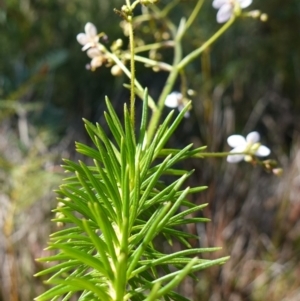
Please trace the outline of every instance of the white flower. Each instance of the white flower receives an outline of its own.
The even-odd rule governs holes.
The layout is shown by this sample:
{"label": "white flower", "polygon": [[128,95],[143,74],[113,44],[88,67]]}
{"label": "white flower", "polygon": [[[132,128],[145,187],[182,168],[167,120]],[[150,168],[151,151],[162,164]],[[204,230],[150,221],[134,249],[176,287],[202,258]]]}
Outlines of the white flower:
{"label": "white flower", "polygon": [[167,96],[165,102],[165,106],[172,108],[176,108],[181,104],[183,97],[183,95],[179,92],[175,91],[173,92]]}
{"label": "white flower", "polygon": [[[269,155],[271,151],[268,147],[264,146],[259,143],[260,137],[259,133],[257,132],[251,132],[244,138],[243,136],[239,135],[232,135],[228,137],[227,141],[229,145],[234,148],[229,152],[232,153],[244,153],[246,152],[257,156],[264,157]],[[229,155],[226,160],[230,163],[235,163],[239,162],[243,160],[247,161],[251,160],[251,156],[243,154],[238,154],[234,155]]]}
{"label": "white flower", "polygon": [[77,41],[82,45],[83,45],[82,51],[84,51],[92,47],[96,47],[97,44],[99,40],[99,36],[97,34],[97,30],[95,26],[95,25],[90,22],[87,22],[85,26],[85,33],[79,33],[76,38],[77,38]]}
{"label": "white flower", "polygon": [[106,59],[104,55],[99,49],[95,48],[89,48],[87,52],[88,57],[90,57],[92,59],[90,65],[90,66],[93,72],[96,68],[101,67],[103,63],[104,63]]}
{"label": "white flower", "polygon": [[[182,94],[180,92],[174,91],[167,96],[165,100],[165,106],[169,107],[170,108],[178,108],[179,111],[182,111],[185,106],[184,98]],[[189,117],[189,113],[188,110],[185,114],[185,117]]]}
{"label": "white flower", "polygon": [[214,8],[218,9],[217,18],[217,22],[219,23],[223,23],[227,21],[231,18],[234,13],[234,8],[236,3],[238,3],[240,8],[245,8],[249,6],[252,2],[252,0],[214,0],[212,5],[213,5]]}

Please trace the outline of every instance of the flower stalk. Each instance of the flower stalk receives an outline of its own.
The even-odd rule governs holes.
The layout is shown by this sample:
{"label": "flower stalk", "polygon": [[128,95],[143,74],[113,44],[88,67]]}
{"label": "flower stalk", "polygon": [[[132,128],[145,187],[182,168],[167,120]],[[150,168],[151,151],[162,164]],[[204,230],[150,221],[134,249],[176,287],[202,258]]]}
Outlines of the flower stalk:
{"label": "flower stalk", "polygon": [[[158,101],[157,107],[159,108],[154,112],[149,123],[148,131],[149,137],[149,144],[153,136],[154,132],[160,120],[166,97],[169,95],[179,74],[185,67],[199,56],[203,52],[209,47],[234,23],[235,19],[235,15],[232,15],[231,19],[226,23],[209,39],[200,47],[193,51],[184,58],[182,60],[182,49],[181,42],[185,29],[186,23],[180,32],[179,29],[175,38],[174,56],[173,67],[168,78]],[[198,1],[198,11],[201,7],[201,1]]]}
{"label": "flower stalk", "polygon": [[134,127],[135,121],[135,60],[134,56],[135,42],[134,38],[133,21],[133,11],[135,7],[138,3],[138,1],[135,1],[131,6],[131,4],[130,0],[126,0],[126,5],[122,7],[122,11],[124,14],[126,21],[128,24],[129,39],[130,59],[130,74],[131,72],[130,81],[130,116],[133,127]]}

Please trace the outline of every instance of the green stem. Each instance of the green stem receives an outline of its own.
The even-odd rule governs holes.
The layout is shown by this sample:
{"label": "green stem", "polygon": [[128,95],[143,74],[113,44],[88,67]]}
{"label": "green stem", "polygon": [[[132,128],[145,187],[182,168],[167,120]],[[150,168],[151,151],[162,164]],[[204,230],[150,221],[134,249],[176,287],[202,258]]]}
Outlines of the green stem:
{"label": "green stem", "polygon": [[184,30],[182,34],[184,34],[190,27],[195,20],[198,15],[201,8],[204,2],[204,0],[198,0],[198,1],[192,12],[185,25],[185,26]]}
{"label": "green stem", "polygon": [[200,54],[212,44],[231,26],[234,22],[236,18],[234,16],[226,23],[209,39],[200,47],[196,49],[189,54],[184,58],[181,61],[178,65],[177,67],[178,69],[182,69],[192,61],[197,58]]}
{"label": "green stem", "polygon": [[152,115],[149,123],[148,130],[148,142],[151,143],[153,137],[157,126],[159,122],[164,106],[165,100],[167,96],[171,91],[179,73],[179,68],[178,70],[177,66],[181,59],[182,55],[182,50],[180,37],[175,39],[174,56],[173,67],[171,72],[170,73],[162,92],[159,98],[157,105],[157,109]]}
{"label": "green stem", "polygon": [[211,158],[222,157],[226,157],[230,155],[254,155],[246,152],[245,153],[221,152],[214,152],[208,153],[210,152],[205,153],[202,153],[202,152],[191,156],[194,158]]}
{"label": "green stem", "polygon": [[173,0],[173,2],[171,2],[167,5],[165,7],[162,11],[161,13],[161,17],[163,17],[163,18],[168,15],[171,10],[177,6],[177,4],[181,1],[179,0]]}
{"label": "green stem", "polygon": [[131,54],[130,63],[131,78],[130,83],[131,87],[130,98],[130,113],[131,121],[134,128],[135,120],[135,66],[134,51],[135,47],[134,36],[132,18],[130,15],[127,20],[129,25],[129,32],[130,52],[130,56]]}
{"label": "green stem", "polygon": [[[216,158],[225,157],[233,155],[247,155],[252,156],[254,155],[252,151],[252,153],[247,151],[243,152],[204,152],[200,151],[198,152],[190,155],[192,156],[189,157],[194,158]],[[164,149],[159,152],[159,157],[165,157],[171,154],[175,155],[176,154],[178,153],[178,150],[166,149]]]}
{"label": "green stem", "polygon": [[137,53],[151,50],[163,48],[168,47],[174,47],[174,42],[172,41],[162,41],[164,42],[159,42],[151,44],[143,45],[135,48],[135,53]]}
{"label": "green stem", "polygon": [[[152,67],[156,67],[160,69],[160,70],[167,71],[171,71],[173,67],[170,65],[166,63],[157,61],[144,57],[136,55],[134,57],[135,61],[140,62]],[[129,54],[127,54],[124,56],[126,60],[127,59],[132,56]]]}
{"label": "green stem", "polygon": [[[121,60],[114,54],[108,51],[105,51],[106,55],[108,55],[110,59],[114,61],[121,69],[127,77],[131,80],[132,76],[131,77],[131,73]],[[148,96],[148,104],[152,111],[156,111],[157,109],[157,107],[153,99],[149,94]],[[139,94],[143,95],[144,90],[142,86],[138,81],[139,80],[135,79],[134,82],[136,88],[139,92]]]}

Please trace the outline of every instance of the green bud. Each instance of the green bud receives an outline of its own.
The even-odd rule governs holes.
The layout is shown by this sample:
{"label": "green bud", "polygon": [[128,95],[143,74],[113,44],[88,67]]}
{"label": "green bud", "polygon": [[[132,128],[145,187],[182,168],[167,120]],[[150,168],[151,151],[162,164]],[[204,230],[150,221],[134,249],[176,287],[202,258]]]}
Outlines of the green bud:
{"label": "green bud", "polygon": [[127,7],[129,6],[123,5],[121,9],[122,12],[126,15],[130,15],[131,13],[130,9]]}

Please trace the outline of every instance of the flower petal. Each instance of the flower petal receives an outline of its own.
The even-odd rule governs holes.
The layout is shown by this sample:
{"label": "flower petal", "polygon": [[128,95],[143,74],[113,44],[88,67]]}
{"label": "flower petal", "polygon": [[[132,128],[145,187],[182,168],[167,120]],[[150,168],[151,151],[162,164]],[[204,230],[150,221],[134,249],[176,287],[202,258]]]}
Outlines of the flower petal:
{"label": "flower petal", "polygon": [[227,143],[228,141],[229,146],[234,147],[234,148],[240,146],[244,146],[245,148],[246,142],[246,141],[244,137],[240,135],[232,135],[227,138]]}
{"label": "flower petal", "polygon": [[238,0],[239,4],[241,8],[245,8],[251,5],[252,4],[252,0]]}
{"label": "flower petal", "polygon": [[229,155],[227,158],[227,162],[230,163],[236,163],[241,162],[244,158],[246,156],[242,155]]}
{"label": "flower petal", "polygon": [[259,142],[260,138],[260,134],[257,132],[256,131],[249,133],[246,137],[246,141],[249,143],[254,144],[258,142]]}
{"label": "flower petal", "polygon": [[101,55],[101,52],[96,48],[91,48],[89,49],[88,49],[87,53],[88,57],[92,58],[92,59]]}
{"label": "flower petal", "polygon": [[82,51],[84,51],[92,47],[94,47],[94,44],[90,42],[86,44],[82,47]]}
{"label": "flower petal", "polygon": [[81,45],[85,45],[85,44],[89,43],[89,39],[87,35],[83,33],[81,33],[76,36],[77,40]]}
{"label": "flower petal", "polygon": [[172,108],[175,108],[179,106],[179,103],[182,98],[182,94],[179,92],[173,92],[167,96],[165,102],[165,106]]}
{"label": "flower petal", "polygon": [[92,70],[94,70],[99,67],[102,66],[103,60],[101,57],[96,57],[92,59],[91,62],[90,67],[91,65]]}
{"label": "flower petal", "polygon": [[93,38],[97,36],[97,30],[95,26],[95,25],[90,22],[88,22],[87,24],[86,22],[85,29],[86,35],[90,37],[91,38]]}
{"label": "flower petal", "polygon": [[219,23],[223,23],[229,20],[231,17],[233,13],[233,5],[229,3],[225,3],[227,4],[222,5],[217,14],[217,22]]}
{"label": "flower petal", "polygon": [[229,155],[227,158],[227,162],[230,163],[236,163],[241,162],[244,158],[246,156],[242,155]]}
{"label": "flower petal", "polygon": [[[245,155],[243,154],[237,154],[233,155],[228,155],[227,160],[227,162],[232,163],[236,163],[242,161],[245,157]],[[231,150],[230,153],[237,153],[244,152],[246,147],[241,145]],[[240,135],[236,135],[234,136],[238,136]],[[242,135],[241,137],[243,138]]]}
{"label": "flower petal", "polygon": [[228,0],[214,0],[212,4],[213,7],[217,9],[221,8],[222,5],[223,7],[223,5],[228,3]]}
{"label": "flower petal", "polygon": [[256,156],[264,157],[269,155],[271,152],[271,150],[267,147],[262,145],[260,146],[259,147],[255,153]]}

